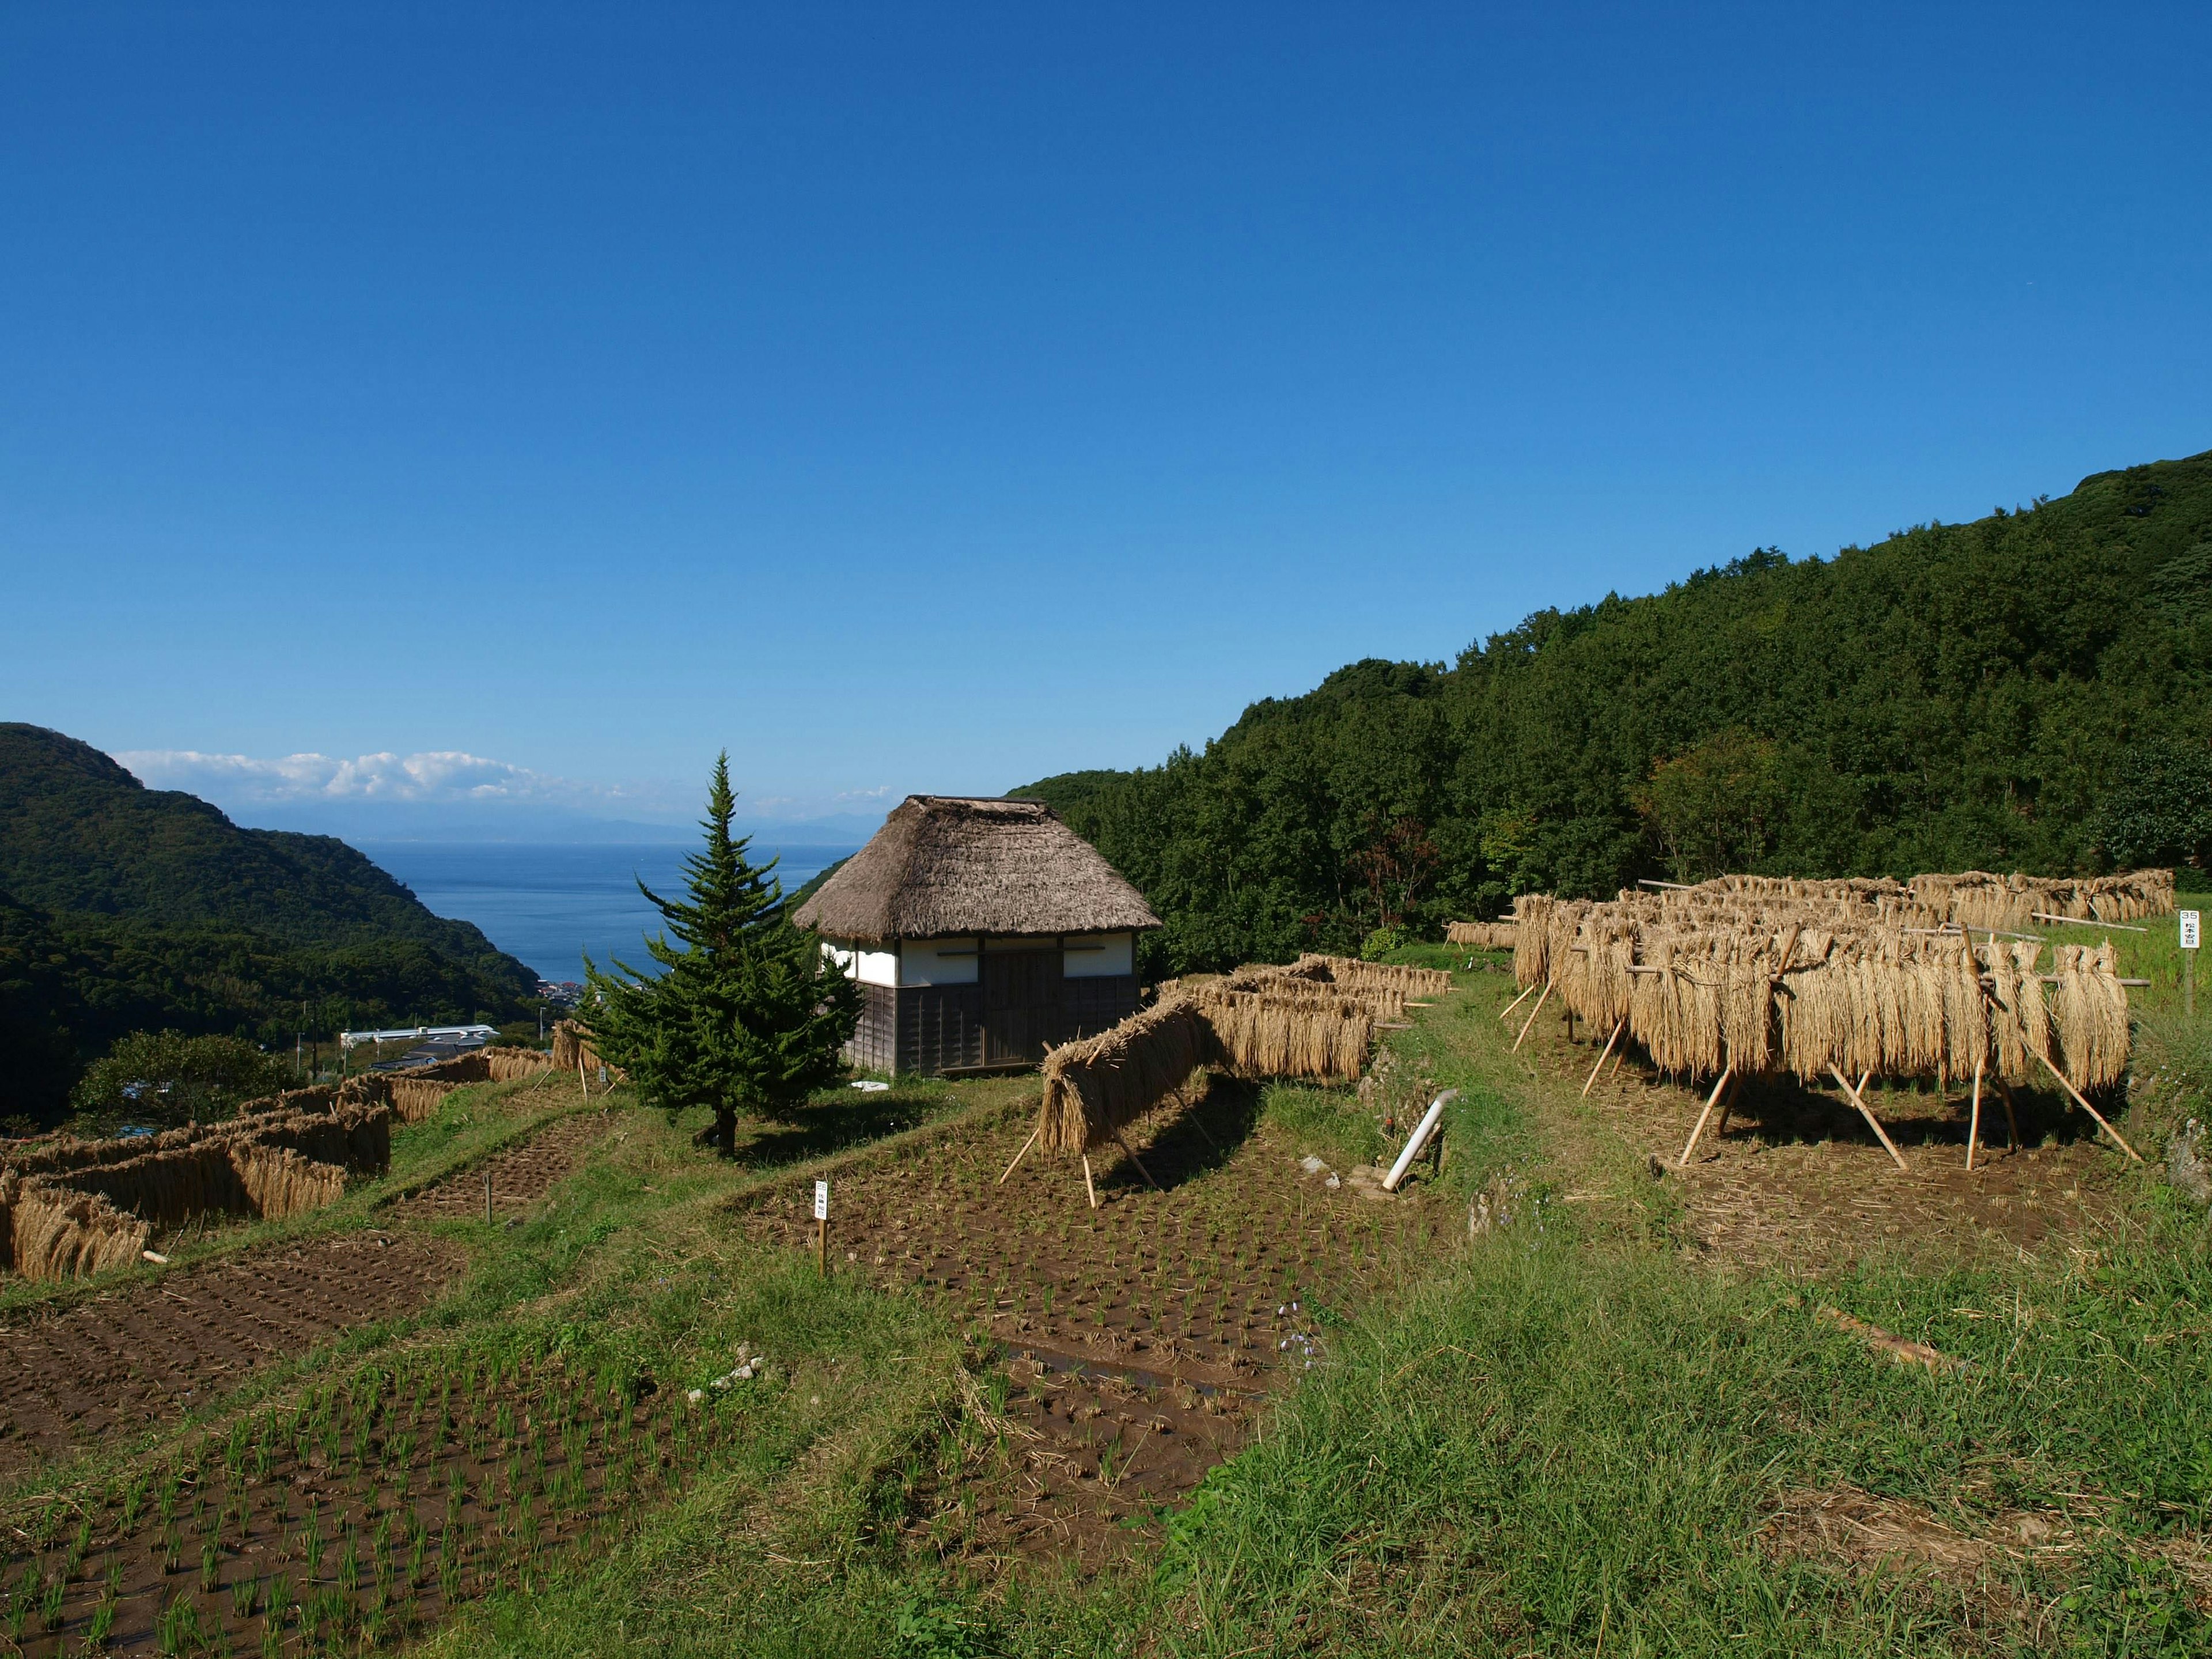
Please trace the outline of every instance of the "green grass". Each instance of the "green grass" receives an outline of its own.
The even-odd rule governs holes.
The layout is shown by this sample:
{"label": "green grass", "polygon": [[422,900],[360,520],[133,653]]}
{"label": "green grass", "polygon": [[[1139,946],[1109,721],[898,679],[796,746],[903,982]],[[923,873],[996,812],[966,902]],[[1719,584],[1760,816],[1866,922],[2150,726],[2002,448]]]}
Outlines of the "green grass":
{"label": "green grass", "polygon": [[[1330,1359],[1284,1400],[1262,1436],[1170,1518],[1164,1547],[1089,1584],[1034,1565],[1011,1577],[966,1571],[914,1542],[899,1523],[916,1481],[955,1476],[970,1451],[957,1373],[988,1360],[919,1295],[874,1290],[747,1240],[732,1206],[867,1158],[925,1158],[936,1135],[1027,1108],[1031,1079],[827,1095],[795,1124],[762,1128],[736,1165],[694,1147],[696,1122],[637,1109],[544,1208],[519,1226],[442,1224],[471,1254],[471,1273],[444,1304],[256,1381],[199,1423],[404,1352],[535,1352],[676,1390],[702,1385],[744,1341],[778,1359],[777,1382],[745,1401],[744,1431],[702,1480],[609,1547],[550,1562],[531,1585],[477,1603],[425,1644],[433,1653],[846,1655],[1657,1654],[2208,1653],[2212,1636],[2174,1554],[2212,1518],[2212,1252],[2205,1219],[2146,1170],[2124,1175],[2120,1212],[2108,1230],[2033,1260],[1936,1270],[1881,1255],[1820,1279],[1711,1267],[1685,1250],[1674,1191],[1510,1053],[1499,978],[1482,972],[1393,1042],[1401,1138],[1408,1105],[1455,1087],[1439,1182],[1461,1198],[1511,1183],[1511,1224],[1475,1238],[1453,1230],[1400,1295],[1333,1329]],[[1924,1510],[1965,1535],[1992,1534],[2015,1512],[2070,1515],[2075,1547],[2058,1555],[1999,1557],[1979,1584],[1781,1553],[1765,1534],[1789,1493],[1852,1489]],[[2137,1087],[2126,1123],[2148,1154],[2184,1117],[2212,1118],[2212,1006],[2188,1024],[2155,988],[2139,1001]],[[466,1091],[395,1141],[393,1173],[324,1219],[357,1225],[383,1197],[492,1155],[520,1122],[487,1091]],[[1259,1100],[1267,1127],[1344,1168],[1395,1152],[1376,1104],[1349,1091],[1272,1086]],[[1966,1362],[1943,1375],[1899,1366],[1821,1318],[1830,1306]],[[1569,1175],[1552,1136],[1565,1111],[1592,1137]],[[1601,1206],[1560,1202],[1568,1181],[1607,1191]],[[2156,978],[2158,943],[2144,941],[2129,968]]]}

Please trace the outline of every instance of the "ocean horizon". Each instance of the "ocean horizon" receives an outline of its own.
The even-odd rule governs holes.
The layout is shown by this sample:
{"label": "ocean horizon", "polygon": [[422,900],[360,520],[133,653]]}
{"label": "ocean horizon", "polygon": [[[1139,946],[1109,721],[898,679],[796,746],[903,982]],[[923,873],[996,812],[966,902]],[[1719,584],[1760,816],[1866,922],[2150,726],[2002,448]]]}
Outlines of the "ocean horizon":
{"label": "ocean horizon", "polygon": [[[475,924],[498,947],[552,981],[581,980],[586,954],[603,969],[612,958],[641,968],[651,964],[643,942],[662,927],[660,915],[638,890],[639,880],[665,896],[684,891],[684,864],[699,843],[583,843],[357,842],[356,848],[407,887],[433,914]],[[775,872],[787,893],[857,849],[857,845],[794,844],[778,848],[755,842],[755,858],[780,857]]]}

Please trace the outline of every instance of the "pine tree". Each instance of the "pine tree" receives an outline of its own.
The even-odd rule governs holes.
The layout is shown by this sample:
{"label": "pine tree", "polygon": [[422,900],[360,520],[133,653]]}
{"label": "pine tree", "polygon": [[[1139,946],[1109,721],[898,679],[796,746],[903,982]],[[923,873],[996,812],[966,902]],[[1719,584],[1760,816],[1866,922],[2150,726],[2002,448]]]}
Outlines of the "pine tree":
{"label": "pine tree", "polygon": [[841,1050],[854,1031],[861,1006],[857,985],[824,961],[814,934],[790,922],[774,860],[757,867],[747,860],[749,839],[730,834],[734,806],[726,750],[714,764],[703,850],[685,861],[690,903],[662,897],[639,881],[640,890],[664,917],[665,931],[646,946],[663,972],[653,977],[615,960],[604,973],[586,958],[589,991],[579,1012],[601,1055],[627,1071],[648,1098],[672,1110],[704,1105],[714,1112],[715,1143],[723,1157],[732,1157],[738,1115],[781,1115],[842,1073]]}

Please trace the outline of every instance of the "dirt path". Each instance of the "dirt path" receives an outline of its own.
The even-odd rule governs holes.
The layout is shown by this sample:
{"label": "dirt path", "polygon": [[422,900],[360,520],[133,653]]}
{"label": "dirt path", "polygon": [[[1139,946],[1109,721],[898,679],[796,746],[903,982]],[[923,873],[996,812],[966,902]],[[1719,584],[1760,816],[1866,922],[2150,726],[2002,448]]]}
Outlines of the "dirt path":
{"label": "dirt path", "polygon": [[586,1152],[614,1128],[618,1120],[615,1113],[580,1112],[557,1119],[526,1140],[391,1206],[392,1216],[407,1218],[465,1218],[483,1215],[486,1175],[489,1176],[494,1213],[512,1212],[534,1205],[574,1169]]}
{"label": "dirt path", "polygon": [[438,1294],[459,1259],[459,1252],[440,1243],[386,1232],[346,1236],[216,1261],[0,1326],[0,1472],[9,1473],[113,1431],[136,1431],[149,1423],[176,1418],[198,1401],[222,1394],[273,1359],[296,1355],[349,1328],[426,1305]]}
{"label": "dirt path", "polygon": [[[933,1291],[1009,1350],[1004,1405],[983,1407],[1004,1425],[1005,1462],[923,1496],[911,1525],[948,1547],[978,1555],[1048,1554],[1091,1569],[1125,1554],[1153,1530],[1153,1507],[1181,1499],[1212,1468],[1246,1442],[1264,1396],[1327,1352],[1332,1323],[1395,1281],[1398,1269],[1459,1220],[1415,1189],[1401,1199],[1369,1199],[1301,1165],[1298,1148],[1267,1127],[1252,1127],[1249,1092],[1223,1085],[1194,1117],[1164,1113],[1135,1151],[1164,1190],[1155,1191],[1118,1152],[1098,1171],[1103,1208],[1089,1209],[1079,1165],[1031,1154],[1002,1186],[996,1180],[1029,1130],[1026,1121],[939,1145],[912,1165],[868,1170],[836,1183],[832,1241],[836,1266]],[[814,1239],[809,1198],[782,1194],[749,1219],[756,1233],[811,1252]]]}

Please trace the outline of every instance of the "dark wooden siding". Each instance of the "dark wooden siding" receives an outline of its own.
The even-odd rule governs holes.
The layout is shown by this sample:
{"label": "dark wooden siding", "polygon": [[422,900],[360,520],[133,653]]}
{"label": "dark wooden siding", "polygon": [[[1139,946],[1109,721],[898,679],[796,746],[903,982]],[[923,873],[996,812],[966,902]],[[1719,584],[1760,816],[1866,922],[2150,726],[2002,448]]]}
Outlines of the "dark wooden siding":
{"label": "dark wooden siding", "polygon": [[903,987],[896,992],[898,1071],[930,1074],[951,1068],[980,1066],[984,1063],[982,990],[979,984]]}
{"label": "dark wooden siding", "polygon": [[889,1073],[896,1069],[896,993],[893,988],[864,982],[860,987],[863,1003],[860,1018],[854,1036],[843,1050],[846,1061],[857,1068]]}
{"label": "dark wooden siding", "polygon": [[1064,1042],[1099,1034],[1136,1012],[1138,1007],[1138,981],[1133,974],[1066,979],[1063,981],[1061,1033],[1057,1040]]}
{"label": "dark wooden siding", "polygon": [[1048,1046],[1062,1040],[1065,1024],[1063,952],[1057,949],[993,951],[981,960],[986,1063],[1040,1061]]}

